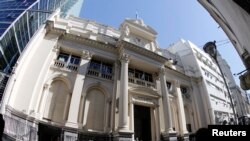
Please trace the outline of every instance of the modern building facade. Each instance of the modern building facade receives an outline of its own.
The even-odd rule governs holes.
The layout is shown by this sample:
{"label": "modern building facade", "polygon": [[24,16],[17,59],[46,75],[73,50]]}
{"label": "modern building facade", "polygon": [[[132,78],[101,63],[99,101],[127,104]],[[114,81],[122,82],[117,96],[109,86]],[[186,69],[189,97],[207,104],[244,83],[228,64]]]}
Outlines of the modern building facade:
{"label": "modern building facade", "polygon": [[[77,14],[74,16],[78,16],[80,14],[80,10],[84,0],[24,0],[5,0],[0,2],[0,6],[1,10],[0,12],[1,16],[1,20],[0,25],[1,29],[0,36],[1,48],[0,61],[1,59],[0,69],[4,72],[10,72],[18,57],[25,47],[30,40],[41,25],[44,25],[44,23],[51,14],[56,10],[61,7],[61,15],[66,16],[66,14]],[[76,8],[75,3],[78,7]]]}
{"label": "modern building facade", "polygon": [[233,116],[233,114],[228,93],[222,77],[218,67],[214,60],[207,54],[201,50],[195,45],[189,41],[186,41],[181,39],[181,40],[173,44],[166,49],[172,53],[180,56],[186,74],[196,77],[200,77],[202,79],[199,84],[199,86],[202,92],[197,96],[201,99],[199,107],[200,106],[204,107],[203,112],[205,116],[204,119],[206,119],[206,125],[213,124],[222,124],[223,120],[229,121]]}
{"label": "modern building facade", "polygon": [[249,39],[250,35],[250,29],[249,25],[250,21],[250,2],[245,0],[219,0],[221,1],[213,0],[198,0],[201,4],[210,14],[214,19],[217,22],[227,35],[231,41],[239,55],[245,65],[246,69],[246,73],[245,74],[240,76],[241,82],[241,88],[245,90],[246,90],[250,89],[250,74],[249,70],[250,66],[250,49],[249,45],[250,43]]}
{"label": "modern building facade", "polygon": [[[0,3],[0,63],[0,70],[4,77],[1,77],[0,80],[4,79],[10,73],[18,58],[23,51],[26,46],[33,37],[37,32],[40,27],[44,26],[46,21],[54,12],[54,11],[59,10],[61,15],[65,16],[68,14],[72,14],[79,17],[81,7],[83,3],[83,0],[2,0]],[[3,87],[0,91],[2,91],[4,91],[4,83],[0,83],[1,87]],[[0,96],[2,93],[0,92]]]}
{"label": "modern building facade", "polygon": [[162,140],[177,140],[177,137],[187,139],[189,133],[195,133],[200,127],[204,127],[213,122],[207,122],[201,98],[199,95],[203,95],[203,91],[199,86],[203,83],[201,78],[190,75],[185,72],[181,62],[175,62],[181,58],[165,50],[163,54],[169,54],[164,56],[156,42],[157,32],[140,19],[127,19],[123,22],[118,30],[108,26],[99,24],[95,22],[70,16],[66,19],[62,19],[57,16],[48,21],[45,28],[39,34],[36,39],[31,41],[27,47],[25,52],[21,55],[7,85],[1,111],[4,115],[6,123],[5,133],[12,137],[27,140],[45,140],[58,139],[67,141],[72,140],[141,140],[155,141]]}
{"label": "modern building facade", "polygon": [[217,59],[220,66],[223,72],[227,79],[228,84],[233,97],[234,97],[235,102],[235,106],[237,113],[237,117],[246,116],[246,115],[250,115],[250,105],[248,99],[247,93],[238,86],[235,81],[232,73],[230,67],[226,61],[226,60],[223,59],[219,53]]}

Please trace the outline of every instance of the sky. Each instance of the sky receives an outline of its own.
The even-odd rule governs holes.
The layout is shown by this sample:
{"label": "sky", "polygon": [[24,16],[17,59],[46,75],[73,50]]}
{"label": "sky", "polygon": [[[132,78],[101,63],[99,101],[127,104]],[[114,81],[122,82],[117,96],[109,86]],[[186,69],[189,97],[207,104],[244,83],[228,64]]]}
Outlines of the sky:
{"label": "sky", "polygon": [[[144,20],[145,23],[153,28],[158,32],[157,41],[161,48],[167,48],[170,44],[174,43],[180,39],[188,40],[192,42],[196,45],[201,48],[206,42],[211,41],[217,41],[217,48],[221,55],[228,63],[231,68],[232,74],[240,72],[245,69],[245,68],[240,58],[235,49],[232,45],[228,40],[228,38],[223,31],[219,26],[209,14],[201,5],[197,0],[84,0],[83,8],[80,17],[88,19],[93,20],[99,23],[117,28],[118,29],[120,24],[124,21],[125,18],[136,18],[136,12],[138,17]],[[239,80],[238,76],[235,76],[236,83],[239,85]]]}

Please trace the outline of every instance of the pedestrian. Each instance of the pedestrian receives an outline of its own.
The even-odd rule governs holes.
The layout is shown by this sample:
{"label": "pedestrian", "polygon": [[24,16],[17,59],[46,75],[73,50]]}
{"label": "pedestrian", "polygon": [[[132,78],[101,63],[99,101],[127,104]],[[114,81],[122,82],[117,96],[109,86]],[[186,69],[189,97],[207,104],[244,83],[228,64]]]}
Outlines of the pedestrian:
{"label": "pedestrian", "polygon": [[230,118],[229,126],[230,125],[234,125],[235,123],[233,118]]}
{"label": "pedestrian", "polygon": [[4,133],[5,122],[3,118],[3,116],[4,115],[0,114],[0,141],[2,141],[3,131]]}
{"label": "pedestrian", "polygon": [[223,125],[227,125],[227,120],[224,120],[222,124]]}

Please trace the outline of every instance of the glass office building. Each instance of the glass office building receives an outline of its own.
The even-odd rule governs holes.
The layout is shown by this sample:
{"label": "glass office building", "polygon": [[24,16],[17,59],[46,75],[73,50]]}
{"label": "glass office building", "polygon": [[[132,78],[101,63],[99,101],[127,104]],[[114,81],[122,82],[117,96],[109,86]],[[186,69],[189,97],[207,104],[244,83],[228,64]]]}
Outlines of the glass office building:
{"label": "glass office building", "polygon": [[0,3],[0,71],[4,73],[10,73],[16,61],[25,47],[29,41],[39,28],[40,26],[44,24],[46,20],[56,9],[60,8],[61,16],[65,17],[68,13],[79,17],[80,11],[84,0],[1,0]]}

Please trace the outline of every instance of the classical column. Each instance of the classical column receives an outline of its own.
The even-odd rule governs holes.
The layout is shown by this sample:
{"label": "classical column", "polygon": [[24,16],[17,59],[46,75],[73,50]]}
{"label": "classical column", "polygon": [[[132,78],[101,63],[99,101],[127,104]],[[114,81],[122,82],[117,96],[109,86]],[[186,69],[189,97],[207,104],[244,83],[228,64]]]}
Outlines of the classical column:
{"label": "classical column", "polygon": [[119,121],[118,130],[122,132],[122,131],[126,131],[130,130],[128,128],[128,71],[129,55],[123,53],[121,56],[120,60],[121,62],[121,71],[120,84],[120,88],[119,105]]}
{"label": "classical column", "polygon": [[179,81],[175,81],[176,90],[177,100],[177,104],[178,114],[179,112],[178,116],[180,127],[180,132],[181,136],[184,136],[188,134],[188,132],[186,126],[186,121],[184,107],[183,101],[182,94],[180,87],[180,85]]}
{"label": "classical column", "polygon": [[87,51],[83,51],[82,54],[82,55],[79,68],[78,67],[78,72],[75,81],[72,96],[70,104],[69,112],[68,117],[67,123],[66,125],[71,127],[75,127],[79,126],[76,124],[79,122],[77,122],[80,103],[82,91],[85,78],[85,75],[87,71],[88,64],[92,56],[92,54]]}
{"label": "classical column", "polygon": [[165,73],[165,69],[166,68],[162,67],[160,69],[160,76],[161,88],[162,96],[163,108],[164,116],[165,130],[166,134],[172,133],[174,132],[172,126],[172,118],[170,106],[169,94],[168,89],[166,83]]}

